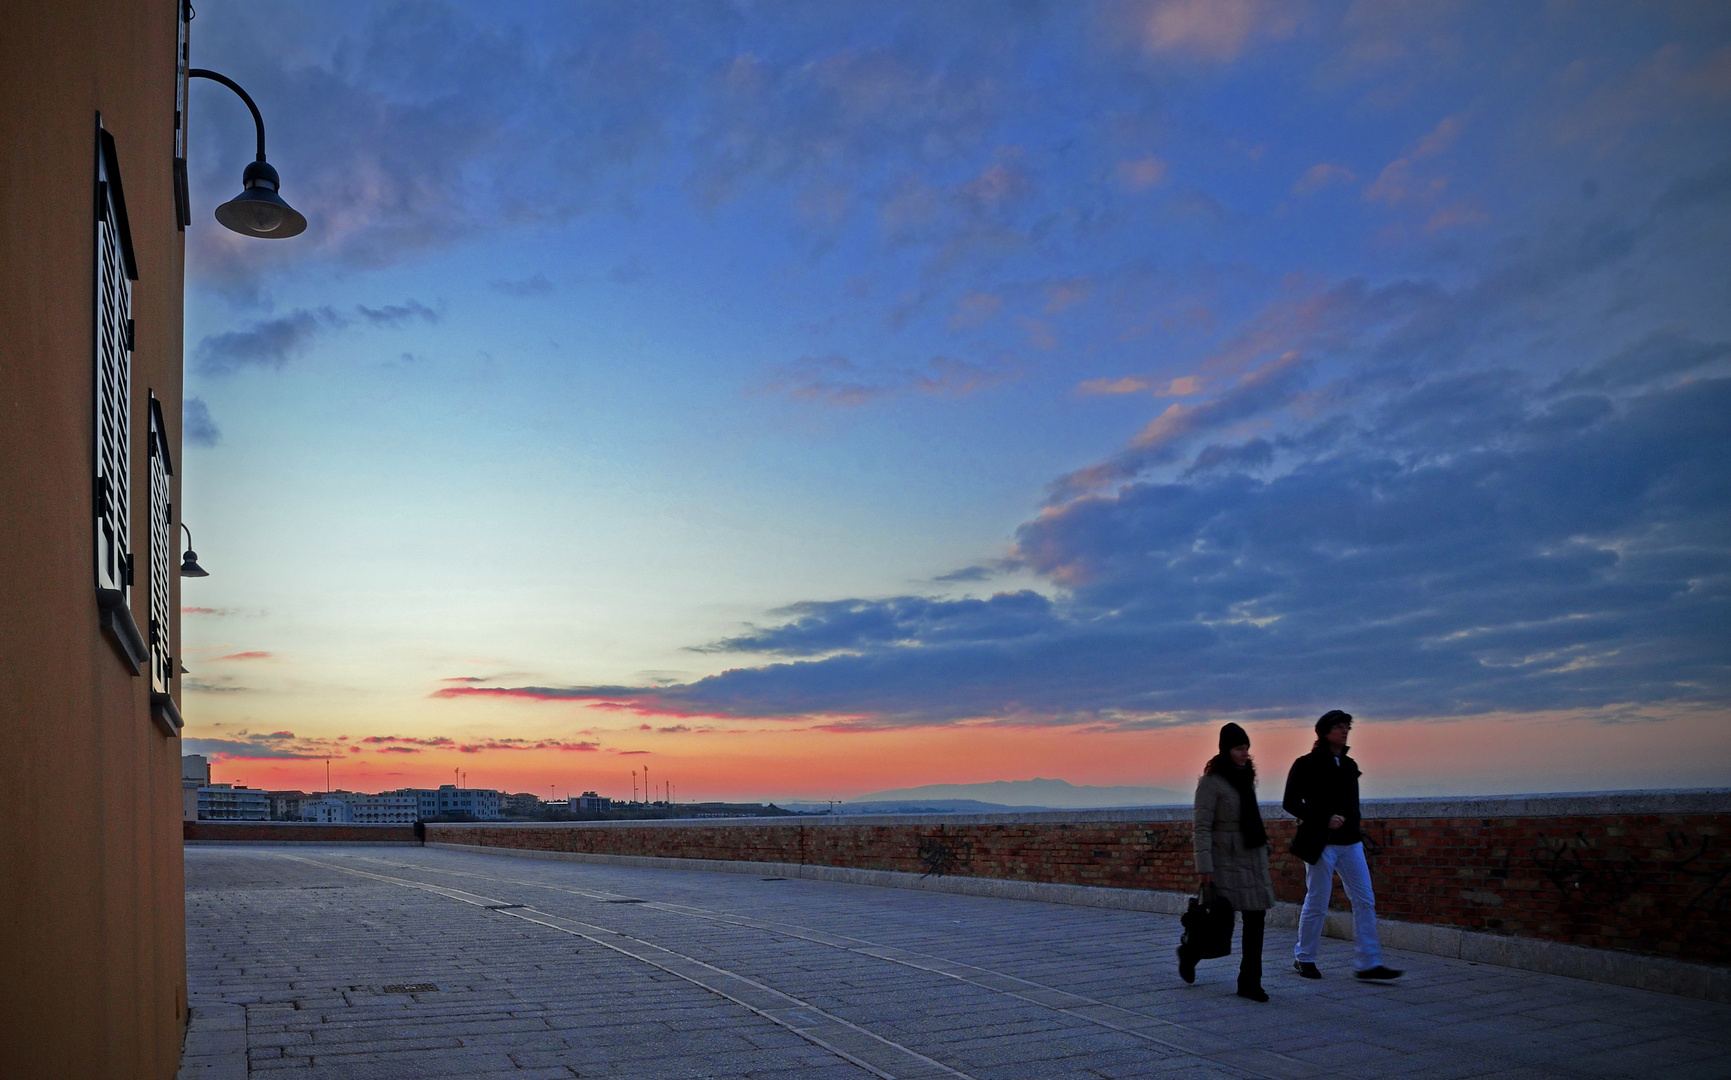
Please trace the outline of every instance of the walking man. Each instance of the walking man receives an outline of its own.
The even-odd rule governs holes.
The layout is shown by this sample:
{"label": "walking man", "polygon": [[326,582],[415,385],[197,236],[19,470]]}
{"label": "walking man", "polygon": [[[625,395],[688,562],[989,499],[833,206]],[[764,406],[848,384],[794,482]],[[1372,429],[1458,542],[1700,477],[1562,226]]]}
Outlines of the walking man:
{"label": "walking man", "polygon": [[1290,849],[1306,863],[1306,895],[1301,911],[1294,967],[1304,978],[1321,979],[1317,965],[1321,935],[1336,872],[1340,877],[1351,906],[1355,936],[1354,965],[1358,979],[1385,980],[1399,978],[1404,972],[1383,966],[1375,916],[1374,896],[1360,832],[1359,767],[1347,753],[1352,716],[1344,711],[1330,710],[1314,725],[1318,737],[1312,751],[1295,761],[1289,773],[1282,807],[1300,822]]}

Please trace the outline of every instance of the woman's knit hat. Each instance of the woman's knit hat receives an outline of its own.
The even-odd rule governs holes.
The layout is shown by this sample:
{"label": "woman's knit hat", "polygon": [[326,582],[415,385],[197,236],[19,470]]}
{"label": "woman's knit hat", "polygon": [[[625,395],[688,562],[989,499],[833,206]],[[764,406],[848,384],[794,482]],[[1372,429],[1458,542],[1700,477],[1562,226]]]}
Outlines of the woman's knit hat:
{"label": "woman's knit hat", "polygon": [[1224,753],[1237,746],[1249,746],[1251,741],[1245,730],[1236,723],[1228,722],[1221,729],[1219,735],[1219,752]]}

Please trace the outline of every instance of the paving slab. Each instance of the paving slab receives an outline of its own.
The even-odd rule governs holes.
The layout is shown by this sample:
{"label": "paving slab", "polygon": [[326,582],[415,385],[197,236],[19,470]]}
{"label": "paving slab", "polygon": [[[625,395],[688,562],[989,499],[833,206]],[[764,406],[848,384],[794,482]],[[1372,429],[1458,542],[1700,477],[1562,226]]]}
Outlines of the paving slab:
{"label": "paving slab", "polygon": [[1177,980],[1173,953],[1180,930],[1174,915],[803,879],[764,881],[737,874],[530,859],[451,849],[231,846],[187,848],[188,966],[193,1019],[182,1076],[390,1080],[447,1076],[541,1078],[958,1078],[969,1080],[1160,1078],[1293,1080],[1393,1076],[1470,1080],[1495,1076],[1595,1080],[1632,1076],[1731,1077],[1731,1006],[1422,954],[1390,954],[1409,974],[1394,984],[1364,984],[1350,977],[1350,943],[1324,940],[1320,983],[1290,972],[1291,930],[1269,929],[1263,1005],[1235,997],[1236,958],[1202,963],[1195,986]]}

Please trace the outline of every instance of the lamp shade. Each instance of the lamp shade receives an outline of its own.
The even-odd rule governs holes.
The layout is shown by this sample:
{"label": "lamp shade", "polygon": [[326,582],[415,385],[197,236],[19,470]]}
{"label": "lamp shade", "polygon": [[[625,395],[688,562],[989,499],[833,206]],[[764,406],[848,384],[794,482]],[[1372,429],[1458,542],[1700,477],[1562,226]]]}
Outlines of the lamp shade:
{"label": "lamp shade", "polygon": [[181,577],[208,577],[210,573],[198,564],[195,551],[189,548],[185,552],[180,569]]}
{"label": "lamp shade", "polygon": [[288,238],[299,234],[306,229],[307,219],[279,196],[280,182],[276,169],[261,160],[248,164],[243,175],[243,192],[215,209],[215,217],[224,227],[243,235],[261,238]]}

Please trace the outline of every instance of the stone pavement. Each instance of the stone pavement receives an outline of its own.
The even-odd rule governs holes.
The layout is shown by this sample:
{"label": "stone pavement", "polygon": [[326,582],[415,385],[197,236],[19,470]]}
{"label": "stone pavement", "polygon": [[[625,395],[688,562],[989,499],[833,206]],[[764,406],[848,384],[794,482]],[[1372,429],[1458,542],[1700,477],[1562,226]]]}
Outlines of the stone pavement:
{"label": "stone pavement", "polygon": [[1203,963],[1194,987],[1175,977],[1176,917],[824,882],[536,860],[442,849],[295,846],[187,847],[188,967],[195,1021],[181,1076],[432,1080],[439,1077],[582,1078],[1028,1078],[1402,1077],[1417,1080],[1731,1076],[1731,1006],[1423,955],[1390,954],[1409,974],[1394,984],[1365,984],[1350,977],[1350,943],[1324,940],[1323,982],[1303,981],[1289,970],[1292,932],[1268,932],[1268,1005],[1234,997],[1236,958]]}

